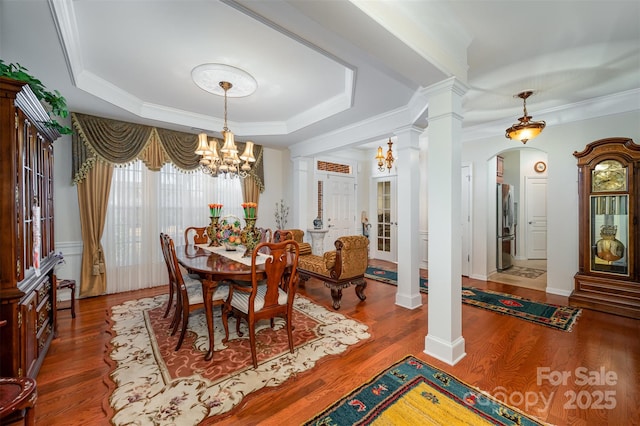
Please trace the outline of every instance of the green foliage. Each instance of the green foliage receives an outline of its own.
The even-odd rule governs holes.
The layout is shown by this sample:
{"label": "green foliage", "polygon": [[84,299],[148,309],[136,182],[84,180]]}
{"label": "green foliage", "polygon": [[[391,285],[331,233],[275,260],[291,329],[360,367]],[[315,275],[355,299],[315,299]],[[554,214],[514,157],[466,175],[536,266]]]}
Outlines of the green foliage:
{"label": "green foliage", "polygon": [[0,58],[0,76],[27,83],[37,98],[49,106],[49,111],[50,121],[43,124],[54,129],[63,134],[72,134],[72,129],[62,125],[51,116],[67,118],[69,113],[67,107],[66,100],[56,89],[52,92],[46,89],[42,82],[28,73],[28,69],[18,64],[6,64]]}

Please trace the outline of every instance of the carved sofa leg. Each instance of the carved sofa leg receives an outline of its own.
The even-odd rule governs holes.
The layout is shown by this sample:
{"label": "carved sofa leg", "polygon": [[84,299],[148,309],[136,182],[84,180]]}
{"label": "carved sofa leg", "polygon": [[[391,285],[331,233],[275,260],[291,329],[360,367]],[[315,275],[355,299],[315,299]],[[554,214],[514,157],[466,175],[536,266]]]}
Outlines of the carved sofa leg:
{"label": "carved sofa leg", "polygon": [[363,280],[359,281],[353,283],[356,284],[355,290],[356,294],[361,301],[363,301],[366,299],[366,295],[364,294],[367,284],[366,280],[362,279]]}

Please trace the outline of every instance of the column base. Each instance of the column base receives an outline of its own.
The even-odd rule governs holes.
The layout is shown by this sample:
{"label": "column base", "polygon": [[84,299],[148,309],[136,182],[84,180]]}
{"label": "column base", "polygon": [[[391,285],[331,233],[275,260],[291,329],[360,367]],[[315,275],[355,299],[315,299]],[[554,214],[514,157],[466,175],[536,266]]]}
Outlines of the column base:
{"label": "column base", "polygon": [[424,353],[450,365],[454,365],[466,356],[465,347],[465,339],[461,336],[453,341],[446,341],[431,335],[427,335],[425,339],[425,349]]}

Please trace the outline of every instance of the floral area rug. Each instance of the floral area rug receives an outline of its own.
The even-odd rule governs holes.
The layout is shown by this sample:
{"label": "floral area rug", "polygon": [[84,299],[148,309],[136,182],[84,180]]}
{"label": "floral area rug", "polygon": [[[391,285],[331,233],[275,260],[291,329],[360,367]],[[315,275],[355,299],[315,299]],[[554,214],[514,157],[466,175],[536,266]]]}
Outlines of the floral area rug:
{"label": "floral area rug", "polygon": [[166,306],[167,295],[130,301],[111,309],[111,349],[106,359],[113,369],[106,381],[112,390],[106,410],[114,425],[193,425],[210,423],[233,412],[251,395],[277,386],[296,375],[312,368],[324,358],[345,352],[349,347],[369,338],[368,326],[320,306],[301,296],[295,298],[293,321],[294,353],[289,352],[284,319],[276,319],[273,330],[267,320],[259,323],[256,329],[258,368],[253,368],[246,321],[241,322],[241,338],[235,333],[235,318],[229,318],[230,338],[226,344],[222,343],[224,333],[219,308],[214,309],[214,354],[211,361],[203,360],[209,344],[203,308],[190,313],[188,331],[182,346],[178,351],[174,350],[179,334],[170,336],[170,318],[162,318]]}
{"label": "floral area rug", "polygon": [[309,421],[304,425],[328,425],[343,426],[376,424],[389,425],[512,425],[529,426],[546,424],[493,398],[489,395],[470,386],[455,377],[412,356],[407,356],[332,405]]}
{"label": "floral area rug", "polygon": [[[570,331],[581,313],[581,308],[539,302],[513,295],[489,290],[484,290],[473,287],[462,287],[462,302],[471,305],[494,312],[515,317],[552,328],[565,331]],[[390,284],[397,285],[397,272],[369,266],[364,277]],[[428,294],[428,280],[420,277],[420,291]]]}

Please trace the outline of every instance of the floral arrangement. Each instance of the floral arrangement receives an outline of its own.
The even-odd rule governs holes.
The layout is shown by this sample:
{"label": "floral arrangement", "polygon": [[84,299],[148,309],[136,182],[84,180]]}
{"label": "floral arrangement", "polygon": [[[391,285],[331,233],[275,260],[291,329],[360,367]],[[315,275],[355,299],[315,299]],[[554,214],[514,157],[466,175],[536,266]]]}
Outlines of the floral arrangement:
{"label": "floral arrangement", "polygon": [[244,214],[245,218],[256,218],[256,215],[257,203],[249,202],[245,203],[242,203],[241,206],[242,206],[244,210]]}
{"label": "floral arrangement", "polygon": [[227,248],[241,244],[241,235],[242,229],[240,219],[234,216],[227,216],[221,221],[217,235],[218,241],[222,242]]}
{"label": "floral arrangement", "polygon": [[277,226],[277,229],[286,229],[287,220],[289,211],[289,207],[284,204],[284,200],[281,199],[279,203],[276,203],[276,209],[274,214]]}
{"label": "floral arrangement", "polygon": [[210,214],[213,217],[219,217],[221,213],[221,210],[223,206],[223,204],[209,204]]}

